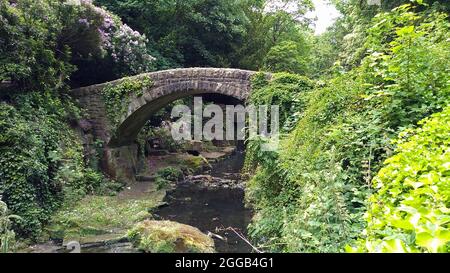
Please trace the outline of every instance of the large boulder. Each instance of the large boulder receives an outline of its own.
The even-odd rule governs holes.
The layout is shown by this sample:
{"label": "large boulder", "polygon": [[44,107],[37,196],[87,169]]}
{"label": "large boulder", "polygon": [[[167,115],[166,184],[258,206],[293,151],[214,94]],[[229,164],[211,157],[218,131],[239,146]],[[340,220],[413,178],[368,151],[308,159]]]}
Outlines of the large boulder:
{"label": "large boulder", "polygon": [[135,225],[128,233],[128,237],[135,247],[147,253],[214,253],[214,241],[209,237],[196,228],[191,226],[170,221],[156,221],[146,220]]}

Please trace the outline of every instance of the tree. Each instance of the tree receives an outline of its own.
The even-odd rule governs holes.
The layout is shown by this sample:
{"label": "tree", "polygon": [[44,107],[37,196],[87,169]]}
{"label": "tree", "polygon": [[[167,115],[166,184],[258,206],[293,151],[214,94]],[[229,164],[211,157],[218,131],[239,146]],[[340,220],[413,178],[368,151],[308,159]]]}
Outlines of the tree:
{"label": "tree", "polygon": [[245,15],[240,5],[241,0],[154,0],[134,1],[128,0],[118,1],[96,0],[97,4],[102,5],[122,17],[124,21],[132,27],[146,34],[158,52],[163,58],[166,65],[171,67],[182,66],[230,66],[230,56],[232,54],[234,46],[242,41],[246,19]]}
{"label": "tree", "polygon": [[[60,89],[68,82],[71,76],[80,84],[91,84],[139,73],[146,72],[152,69],[152,58],[148,51],[146,37],[124,25],[118,17],[86,1],[76,2],[44,0],[26,0],[18,1],[0,0],[0,82],[9,80],[24,90],[38,89]],[[71,74],[76,71],[75,75]]]}
{"label": "tree", "polygon": [[369,5],[366,0],[330,0],[342,15],[329,30],[335,41],[335,47],[338,58],[334,61],[338,61],[347,71],[359,65],[361,60],[365,57],[364,53],[366,52],[365,41],[368,34],[366,31],[370,26],[373,18],[380,12],[387,12],[400,5],[415,2],[418,4],[415,8],[416,11],[430,11],[435,10],[450,12],[450,3],[446,0],[401,0],[381,1],[381,6],[373,5]]}
{"label": "tree", "polygon": [[283,41],[275,46],[271,48],[264,60],[264,69],[268,71],[275,72],[287,72],[299,74],[306,74],[308,71],[308,55],[309,48],[305,45],[301,48],[300,43],[291,41]]}
{"label": "tree", "polygon": [[70,57],[70,48],[58,44],[58,37],[61,32],[63,27],[55,11],[55,3],[44,0],[37,1],[25,0],[15,3],[5,0],[0,0],[0,82],[5,80],[10,81],[22,87],[28,87],[32,88],[41,87],[50,87],[61,86],[62,82],[67,78],[75,68],[66,62]]}
{"label": "tree", "polygon": [[[264,68],[264,61],[269,51],[285,41],[290,41],[298,44],[297,47],[301,49],[305,48],[307,37],[308,26],[310,22],[306,19],[305,15],[312,7],[311,1],[307,0],[301,1],[278,1],[256,0],[247,0],[242,5],[248,19],[246,26],[245,36],[240,47],[236,49],[235,66],[253,70],[259,70]],[[301,53],[308,54],[309,50]],[[301,59],[307,59],[304,55]]]}

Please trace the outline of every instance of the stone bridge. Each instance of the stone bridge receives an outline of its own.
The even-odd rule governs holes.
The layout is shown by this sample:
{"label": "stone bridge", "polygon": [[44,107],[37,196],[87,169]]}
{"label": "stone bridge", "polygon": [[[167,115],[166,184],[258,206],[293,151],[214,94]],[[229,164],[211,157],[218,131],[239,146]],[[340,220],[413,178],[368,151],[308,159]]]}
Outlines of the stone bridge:
{"label": "stone bridge", "polygon": [[[89,115],[89,123],[96,139],[101,139],[105,144],[104,158],[107,162],[103,166],[110,173],[116,170],[118,164],[110,164],[123,156],[124,152],[127,148],[130,155],[130,150],[136,137],[151,115],[173,101],[186,97],[196,95],[219,95],[233,98],[242,102],[246,101],[251,91],[251,76],[257,72],[236,69],[214,68],[186,68],[155,72],[140,75],[111,82],[72,90],[71,95],[76,98]],[[126,81],[131,82],[145,82],[140,89],[125,95],[127,96],[121,100],[122,105],[116,109],[108,109],[104,90],[121,84]],[[108,113],[118,114],[117,120],[113,121]],[[119,152],[112,154],[114,150]],[[130,168],[136,168],[133,164]]]}
{"label": "stone bridge", "polygon": [[240,101],[245,102],[251,91],[250,77],[256,72],[236,69],[212,68],[187,68],[185,69],[178,69],[148,73],[126,79],[138,81],[139,79],[148,78],[151,80],[149,86],[143,86],[142,91],[138,94],[129,94],[130,98],[125,102],[129,105],[124,106],[126,110],[119,119],[118,124],[113,128],[108,119],[104,96],[102,91],[107,87],[117,85],[121,83],[123,79],[112,82],[76,89],[71,91],[71,95],[78,99],[82,107],[86,109],[90,117],[96,136],[103,140],[111,147],[117,147],[127,145],[133,143],[137,135],[150,116],[168,104],[176,100],[189,96],[207,94],[218,94],[234,98]]}

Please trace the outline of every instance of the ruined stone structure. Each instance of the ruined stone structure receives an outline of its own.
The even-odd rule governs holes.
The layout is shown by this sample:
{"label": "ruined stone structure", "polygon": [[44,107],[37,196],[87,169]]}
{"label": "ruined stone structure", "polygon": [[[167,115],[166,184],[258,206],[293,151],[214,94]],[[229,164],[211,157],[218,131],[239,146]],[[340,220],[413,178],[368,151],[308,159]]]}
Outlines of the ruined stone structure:
{"label": "ruined stone structure", "polygon": [[[186,68],[155,72],[139,75],[127,79],[138,80],[145,77],[151,79],[151,85],[145,86],[139,95],[131,94],[124,114],[120,119],[119,125],[113,129],[108,119],[102,90],[108,86],[119,84],[122,80],[72,90],[71,95],[76,98],[89,115],[89,122],[92,126],[92,130],[96,139],[102,140],[105,144],[104,159],[106,163],[102,165],[113,176],[117,176],[117,165],[129,164],[133,160],[135,152],[134,141],[139,132],[151,115],[173,101],[189,96],[207,94],[217,94],[227,96],[245,102],[251,93],[251,76],[256,72],[236,69],[212,68]],[[116,162],[122,160],[128,162]],[[133,172],[131,169],[125,172]],[[128,166],[134,169],[135,166]]]}

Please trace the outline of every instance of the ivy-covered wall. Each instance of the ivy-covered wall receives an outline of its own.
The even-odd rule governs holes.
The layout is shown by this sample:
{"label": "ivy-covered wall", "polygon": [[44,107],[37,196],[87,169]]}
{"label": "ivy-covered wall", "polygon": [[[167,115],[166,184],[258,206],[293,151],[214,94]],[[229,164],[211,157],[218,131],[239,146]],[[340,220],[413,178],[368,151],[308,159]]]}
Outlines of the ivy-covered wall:
{"label": "ivy-covered wall", "polygon": [[49,220],[54,212],[65,202],[71,202],[98,188],[105,180],[102,174],[91,168],[89,160],[84,157],[84,151],[81,139],[74,129],[69,126],[69,121],[73,122],[81,117],[81,112],[70,100],[60,99],[50,92],[42,93],[34,92],[11,98],[10,103],[0,101],[0,194],[12,212],[22,218],[15,221],[16,229],[20,234],[33,237],[39,236],[45,223]]}
{"label": "ivy-covered wall", "polygon": [[126,115],[132,98],[138,98],[143,96],[144,90],[152,87],[152,80],[147,76],[136,78],[128,78],[122,79],[119,83],[109,84],[106,85],[101,92],[105,105],[110,128],[111,132],[116,132],[121,122]]}

